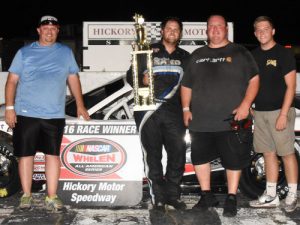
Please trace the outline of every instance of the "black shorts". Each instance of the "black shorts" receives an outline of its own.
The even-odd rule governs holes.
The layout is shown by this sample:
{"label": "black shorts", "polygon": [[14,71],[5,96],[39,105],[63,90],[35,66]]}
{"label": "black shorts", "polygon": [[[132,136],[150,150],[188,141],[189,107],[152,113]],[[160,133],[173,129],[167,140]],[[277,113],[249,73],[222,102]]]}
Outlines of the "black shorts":
{"label": "black shorts", "polygon": [[64,133],[65,119],[44,119],[28,117],[21,116],[17,116],[17,122],[15,127],[13,130],[13,137],[14,155],[18,157],[29,156],[34,156],[38,150],[46,154],[59,156],[63,133]]}
{"label": "black shorts", "polygon": [[252,131],[247,131],[241,135],[237,135],[234,131],[212,132],[196,132],[190,131],[191,137],[191,158],[193,165],[199,165],[207,163],[219,157],[221,158],[222,165],[225,169],[238,170],[242,169],[248,166],[250,162],[252,143]]}

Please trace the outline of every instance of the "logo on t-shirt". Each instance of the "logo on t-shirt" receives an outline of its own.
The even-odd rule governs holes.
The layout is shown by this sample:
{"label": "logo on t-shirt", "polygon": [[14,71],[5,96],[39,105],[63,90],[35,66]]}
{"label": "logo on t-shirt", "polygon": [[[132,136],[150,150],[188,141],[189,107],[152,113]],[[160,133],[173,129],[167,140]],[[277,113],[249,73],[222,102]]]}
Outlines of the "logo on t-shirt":
{"label": "logo on t-shirt", "polygon": [[274,60],[271,59],[267,60],[266,66],[271,65],[275,67],[277,66],[277,60]]}
{"label": "logo on t-shirt", "polygon": [[163,57],[163,58],[154,57],[153,62],[153,63],[155,66],[168,65],[181,65],[181,61],[177,59],[171,59]]}
{"label": "logo on t-shirt", "polygon": [[230,63],[232,62],[232,57],[228,56],[230,57],[226,57],[226,61]]}
{"label": "logo on t-shirt", "polygon": [[201,58],[196,60],[195,62],[196,64],[201,63],[231,63],[232,61],[232,57],[228,56],[228,57],[210,58],[211,57],[207,58]]}

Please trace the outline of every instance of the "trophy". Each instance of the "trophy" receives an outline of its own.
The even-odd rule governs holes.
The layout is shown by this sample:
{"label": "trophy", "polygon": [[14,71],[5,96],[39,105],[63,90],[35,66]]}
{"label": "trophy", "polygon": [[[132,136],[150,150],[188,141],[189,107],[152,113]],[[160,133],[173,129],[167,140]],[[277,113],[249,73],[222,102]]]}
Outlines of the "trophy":
{"label": "trophy", "polygon": [[[142,111],[155,110],[156,106],[154,100],[154,84],[153,79],[152,60],[152,56],[153,50],[150,49],[150,44],[147,42],[146,37],[144,25],[144,20],[143,15],[135,14],[134,18],[135,22],[134,26],[136,31],[136,41],[132,43],[133,52],[131,52],[132,58],[132,71],[133,81],[134,103],[134,111]],[[140,61],[141,57],[137,57],[139,56],[146,57],[147,67],[146,71],[149,77],[149,85],[146,87],[139,87],[143,84],[139,84],[139,71]]]}

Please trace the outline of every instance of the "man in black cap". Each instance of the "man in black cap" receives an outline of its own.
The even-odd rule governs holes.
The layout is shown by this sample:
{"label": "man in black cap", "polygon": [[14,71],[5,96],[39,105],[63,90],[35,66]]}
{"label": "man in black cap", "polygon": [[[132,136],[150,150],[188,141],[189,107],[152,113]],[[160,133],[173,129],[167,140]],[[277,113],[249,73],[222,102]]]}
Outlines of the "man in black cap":
{"label": "man in black cap", "polygon": [[85,119],[89,119],[89,115],[84,106],[82,97],[80,81],[78,75],[79,69],[74,57],[72,50],[68,47],[56,41],[59,31],[59,23],[57,18],[48,15],[43,17],[39,20],[37,31],[39,35],[39,40],[21,48],[16,54],[10,67],[5,89],[5,100],[6,104],[5,119],[10,128],[13,128],[13,135],[14,155],[19,157],[19,171],[22,188],[24,193],[19,204],[20,209],[30,209],[33,201],[31,194],[34,155],[39,150],[45,154],[45,171],[47,182],[47,196],[45,201],[47,209],[57,211],[63,209],[63,204],[56,194],[60,170],[60,161],[59,157],[60,149],[65,123],[65,106],[66,82],[68,82],[71,92],[75,98],[77,106],[77,116],[81,116]]}

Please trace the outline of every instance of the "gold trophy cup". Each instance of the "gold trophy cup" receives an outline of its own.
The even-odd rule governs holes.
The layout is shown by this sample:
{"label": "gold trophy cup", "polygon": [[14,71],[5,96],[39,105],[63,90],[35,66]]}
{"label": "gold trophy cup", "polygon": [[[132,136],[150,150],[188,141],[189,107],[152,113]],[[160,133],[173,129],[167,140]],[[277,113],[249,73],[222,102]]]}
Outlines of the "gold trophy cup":
{"label": "gold trophy cup", "polygon": [[[134,26],[136,31],[136,41],[132,43],[133,52],[131,52],[132,58],[132,71],[133,81],[134,103],[134,111],[143,111],[154,110],[156,109],[156,105],[154,101],[154,84],[153,79],[152,60],[152,56],[153,50],[150,49],[150,44],[147,42],[145,33],[144,20],[143,16],[136,13],[134,17],[135,22]],[[139,59],[138,55],[142,55],[146,56],[147,64],[147,69],[145,69],[149,76],[149,85],[146,87],[140,87],[139,80],[139,72],[138,68],[140,63],[138,59]]]}

